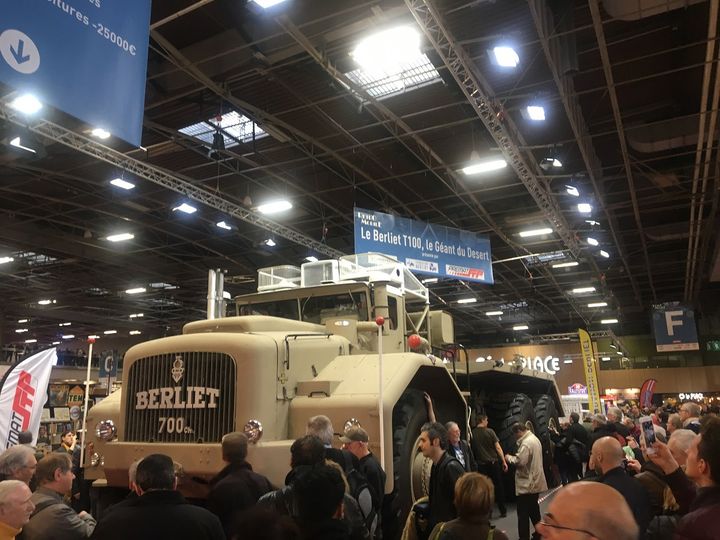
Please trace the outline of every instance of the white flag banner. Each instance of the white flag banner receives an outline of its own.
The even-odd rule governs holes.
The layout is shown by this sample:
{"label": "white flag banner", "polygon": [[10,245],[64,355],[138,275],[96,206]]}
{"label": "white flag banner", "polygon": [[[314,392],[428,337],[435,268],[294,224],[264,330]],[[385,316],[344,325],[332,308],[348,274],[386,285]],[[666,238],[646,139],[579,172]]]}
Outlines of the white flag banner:
{"label": "white flag banner", "polygon": [[32,445],[36,444],[43,406],[46,400],[49,381],[52,368],[57,361],[56,349],[52,348],[40,352],[27,358],[10,368],[1,384],[0,391],[0,451],[8,448],[18,443],[18,434],[23,431],[30,431],[33,435]]}

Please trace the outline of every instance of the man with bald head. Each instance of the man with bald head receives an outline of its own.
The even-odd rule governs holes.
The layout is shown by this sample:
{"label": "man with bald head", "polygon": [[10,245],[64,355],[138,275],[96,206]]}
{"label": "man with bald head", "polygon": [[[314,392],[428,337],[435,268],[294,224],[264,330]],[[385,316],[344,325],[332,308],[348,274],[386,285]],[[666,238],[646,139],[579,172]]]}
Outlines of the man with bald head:
{"label": "man with bald head", "polygon": [[646,492],[639,482],[627,474],[624,466],[625,456],[618,440],[613,437],[602,437],[595,442],[592,448],[589,466],[594,468],[600,478],[600,482],[615,489],[624,497],[632,512],[639,527],[640,537],[643,537],[651,518],[650,504]]}
{"label": "man with bald head", "polygon": [[571,533],[581,533],[583,538],[602,540],[636,540],[639,536],[638,526],[624,498],[614,489],[601,483],[581,481],[569,484],[560,490],[549,505],[548,511],[537,525],[537,531],[547,540],[576,538]]}

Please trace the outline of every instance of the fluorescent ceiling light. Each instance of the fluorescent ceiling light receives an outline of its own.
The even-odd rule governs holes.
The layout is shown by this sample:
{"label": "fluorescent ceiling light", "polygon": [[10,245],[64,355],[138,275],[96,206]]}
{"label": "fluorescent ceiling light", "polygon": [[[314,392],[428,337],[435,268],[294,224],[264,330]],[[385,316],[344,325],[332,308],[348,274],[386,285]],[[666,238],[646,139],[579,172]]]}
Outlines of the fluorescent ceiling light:
{"label": "fluorescent ceiling light", "polygon": [[616,351],[617,356],[618,355],[622,355],[621,356],[623,355],[622,351]]}
{"label": "fluorescent ceiling light", "polygon": [[592,226],[598,226],[601,224],[597,221],[593,220],[585,220],[585,222]]}
{"label": "fluorescent ceiling light", "polygon": [[489,311],[484,313],[487,316],[498,316],[503,315],[503,311]]}
{"label": "fluorescent ceiling light", "polygon": [[129,315],[129,318],[140,318],[144,317],[144,314],[142,313],[134,313]]}
{"label": "fluorescent ceiling light", "polygon": [[17,322],[20,324],[27,323],[28,321],[28,319],[26,318],[24,319],[19,319]]}
{"label": "fluorescent ceiling light", "polygon": [[542,159],[541,166],[543,168],[546,170],[550,168],[561,168],[563,165],[561,161],[557,158],[553,157],[546,157]]}
{"label": "fluorescent ceiling light", "polygon": [[129,335],[140,335],[142,332],[139,330],[131,330],[129,333]]}
{"label": "fluorescent ceiling light", "polygon": [[24,341],[24,342],[28,344],[32,343],[36,343],[37,341],[37,339],[28,339]]}
{"label": "fluorescent ceiling light", "polygon": [[271,7],[281,3],[285,1],[286,0],[251,0],[254,2],[264,9],[267,9]]}
{"label": "fluorescent ceiling light", "polygon": [[566,185],[566,190],[567,194],[568,194],[575,197],[579,197],[580,194],[578,189],[574,186],[570,185]]}
{"label": "fluorescent ceiling light", "polygon": [[608,252],[604,250],[600,250],[599,253],[599,255],[605,258],[609,258],[609,256],[610,256]]}
{"label": "fluorescent ceiling light", "polygon": [[132,288],[125,290],[126,295],[127,294],[137,294],[146,292],[146,288],[142,287],[138,287],[136,288]]}
{"label": "fluorescent ceiling light", "polygon": [[459,304],[468,304],[477,302],[477,299],[475,298],[461,298],[463,299],[458,299],[457,302]]}
{"label": "fluorescent ceiling light", "polygon": [[519,57],[516,51],[512,47],[504,46],[497,46],[492,49],[496,64],[502,67],[516,67],[519,62]]}
{"label": "fluorescent ceiling light", "polygon": [[223,291],[222,295],[224,299],[226,299],[230,300],[232,298],[230,293],[227,291]]}
{"label": "fluorescent ceiling light", "polygon": [[197,208],[187,203],[182,203],[182,204],[172,209],[174,211],[180,211],[188,214],[192,214],[196,212]]}
{"label": "fluorescent ceiling light", "polygon": [[69,322],[65,322],[63,323],[59,323],[58,326],[60,327],[64,327],[69,326],[73,323]]}
{"label": "fluorescent ceiling light", "polygon": [[269,247],[273,247],[276,246],[276,242],[271,238],[269,238],[265,240],[264,239],[263,244]]}
{"label": "fluorescent ceiling light", "polygon": [[39,306],[40,305],[49,305],[57,302],[54,300],[46,299],[45,299],[38,301]]}
{"label": "fluorescent ceiling light", "polygon": [[217,227],[225,230],[232,230],[232,226],[228,225],[225,221],[220,221],[216,223],[216,225]]}
{"label": "fluorescent ceiling light", "polygon": [[61,335],[62,339],[71,339],[75,338],[75,335],[73,334],[67,334],[65,335]]}
{"label": "fluorescent ceiling light", "polygon": [[427,278],[422,280],[422,284],[431,284],[436,283],[438,282],[438,278]]}
{"label": "fluorescent ceiling light", "polygon": [[420,47],[420,33],[410,26],[402,26],[378,32],[367,37],[360,41],[350,54],[358,65],[368,70],[379,70],[391,74],[401,73],[404,65],[414,60],[421,54]]}
{"label": "fluorescent ceiling light", "polygon": [[586,240],[588,244],[594,246],[598,246],[599,244],[598,240],[592,237],[588,237]]}
{"label": "fluorescent ceiling light", "polygon": [[58,341],[54,341],[53,340],[52,345],[57,345],[61,343]]}
{"label": "fluorescent ceiling light", "polygon": [[572,289],[571,293],[576,294],[581,294],[586,293],[595,292],[595,287],[591,286],[589,287],[584,287]]}
{"label": "fluorescent ceiling light", "polygon": [[24,328],[20,328],[15,330],[16,333],[23,333],[28,332],[28,329]]}
{"label": "fluorescent ceiling light", "polygon": [[592,207],[590,204],[586,203],[578,203],[577,208],[578,212],[583,213],[591,213],[592,211]]}
{"label": "fluorescent ceiling light", "polygon": [[614,318],[610,318],[612,319],[603,319],[600,321],[602,325],[603,324],[614,324],[618,323],[618,319]]}
{"label": "fluorescent ceiling light", "polygon": [[86,338],[89,339],[94,339],[92,340],[100,339],[100,336],[98,335],[90,335]]}
{"label": "fluorescent ceiling light", "polygon": [[13,257],[6,256],[4,257],[0,257],[0,264],[4,264],[15,261]]}
{"label": "fluorescent ceiling light", "polygon": [[120,234],[111,235],[106,238],[108,241],[113,242],[119,242],[129,240],[134,238],[134,234],[130,233],[118,233]]}
{"label": "fluorescent ceiling light", "polygon": [[607,356],[605,356],[601,357],[601,360],[604,361],[610,361],[611,359],[611,358]]}
{"label": "fluorescent ceiling light", "polygon": [[571,359],[566,359],[562,362],[565,364],[569,364],[573,363],[573,360]]}
{"label": "fluorescent ceiling light", "polygon": [[102,333],[105,335],[109,335],[116,334],[117,332],[117,330],[107,330]]}
{"label": "fluorescent ceiling light", "polygon": [[277,201],[273,201],[268,203],[262,204],[257,207],[257,211],[263,214],[273,214],[281,212],[286,211],[292,208],[292,203],[286,200],[279,200]]}
{"label": "fluorescent ceiling light", "polygon": [[20,136],[18,136],[10,140],[10,145],[23,150],[36,154],[37,152],[36,150],[30,147],[23,145]]}
{"label": "fluorescent ceiling light", "polygon": [[483,173],[501,169],[507,166],[506,160],[502,159],[495,160],[490,160],[470,165],[462,169],[462,172],[466,175],[471,175]]}
{"label": "fluorescent ceiling light", "polygon": [[530,328],[526,325],[516,325],[511,328],[515,331],[529,330],[527,329]]}
{"label": "fluorescent ceiling light", "polygon": [[32,94],[24,94],[15,98],[10,104],[11,107],[16,110],[25,114],[34,114],[41,110],[43,106],[41,102]]}
{"label": "fluorescent ceiling light", "polygon": [[106,139],[110,137],[110,132],[102,128],[94,128],[91,132],[92,135],[100,139]]}
{"label": "fluorescent ceiling light", "polygon": [[317,257],[313,256],[309,256],[305,258],[305,261],[310,262],[318,262],[319,260]]}
{"label": "fluorescent ceiling light", "polygon": [[529,237],[545,235],[553,233],[553,228],[540,228],[542,229],[537,229],[521,231],[518,233],[520,237],[525,238]]}
{"label": "fluorescent ceiling light", "polygon": [[613,349],[617,349],[617,346],[613,343],[611,343],[610,346]]}
{"label": "fluorescent ceiling light", "polygon": [[607,307],[607,302],[595,302],[593,303],[589,303],[586,305],[590,308],[603,307]]}
{"label": "fluorescent ceiling light", "polygon": [[537,105],[530,105],[526,107],[526,112],[529,119],[535,121],[542,121],[546,120],[544,107]]}
{"label": "fluorescent ceiling light", "polygon": [[571,267],[578,266],[580,262],[574,261],[567,261],[569,262],[557,263],[552,265],[552,268],[558,268]]}
{"label": "fluorescent ceiling light", "polygon": [[132,183],[124,180],[120,178],[115,178],[110,181],[111,184],[117,187],[127,190],[133,189],[136,185]]}

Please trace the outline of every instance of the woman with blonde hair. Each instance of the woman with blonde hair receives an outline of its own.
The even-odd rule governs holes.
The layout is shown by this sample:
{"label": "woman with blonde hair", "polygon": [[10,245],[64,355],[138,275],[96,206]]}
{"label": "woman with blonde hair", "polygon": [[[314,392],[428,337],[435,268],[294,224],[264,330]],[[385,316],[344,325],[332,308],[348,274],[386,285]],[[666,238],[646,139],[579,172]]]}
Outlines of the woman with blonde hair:
{"label": "woman with blonde hair", "polygon": [[465,474],[456,481],[454,493],[454,503],[459,517],[451,521],[437,524],[431,533],[430,540],[483,540],[487,539],[502,540],[508,540],[507,535],[490,524],[490,515],[494,502],[494,488],[492,482],[487,476],[474,472]]}

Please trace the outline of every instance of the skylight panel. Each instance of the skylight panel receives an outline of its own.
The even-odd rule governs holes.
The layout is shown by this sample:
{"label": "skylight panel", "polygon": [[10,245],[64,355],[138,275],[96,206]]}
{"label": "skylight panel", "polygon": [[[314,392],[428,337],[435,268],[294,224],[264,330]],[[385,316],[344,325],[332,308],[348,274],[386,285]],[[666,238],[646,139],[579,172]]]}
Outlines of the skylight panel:
{"label": "skylight panel", "polygon": [[[268,136],[260,127],[248,118],[236,111],[232,111],[222,115],[219,125],[222,131],[226,149],[238,145],[238,141],[245,143],[253,141],[253,130],[255,140]],[[217,121],[214,117],[205,121],[190,125],[178,130],[182,133],[197,138],[211,146],[213,142],[213,135],[216,131]]]}
{"label": "skylight panel", "polygon": [[381,68],[377,68],[370,70],[363,68],[359,68],[347,73],[346,76],[353,82],[361,87],[373,97],[378,99],[392,96],[401,93],[409,91],[440,81],[440,76],[438,72],[425,54],[419,53],[418,55],[401,63],[399,72],[390,72]]}

